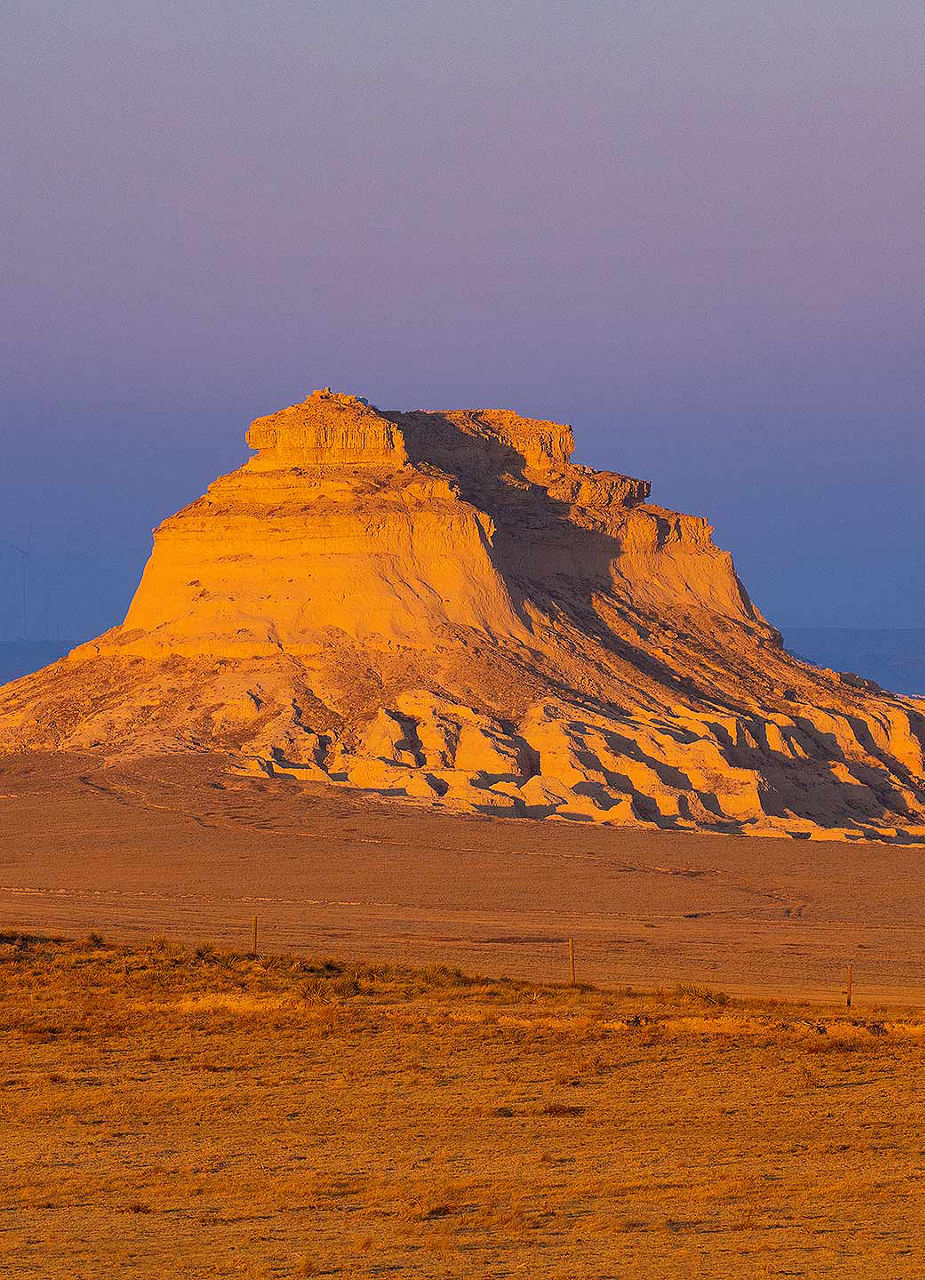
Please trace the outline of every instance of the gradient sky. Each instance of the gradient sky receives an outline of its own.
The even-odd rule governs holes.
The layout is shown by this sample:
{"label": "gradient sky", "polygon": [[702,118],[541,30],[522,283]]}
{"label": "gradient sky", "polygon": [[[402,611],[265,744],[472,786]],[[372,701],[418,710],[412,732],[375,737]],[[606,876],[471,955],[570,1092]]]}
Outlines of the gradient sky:
{"label": "gradient sky", "polygon": [[17,544],[29,551],[28,632],[78,641],[120,621],[150,548],[150,528],[244,458],[247,421],[330,383],[392,408],[504,406],[573,423],[580,460],[652,479],[654,501],[710,517],[757,603],[778,625],[925,626],[923,274],[925,270],[925,9],[920,0],[669,0],[261,2],[6,0],[0,58],[3,406],[0,427],[0,639],[22,633]]}

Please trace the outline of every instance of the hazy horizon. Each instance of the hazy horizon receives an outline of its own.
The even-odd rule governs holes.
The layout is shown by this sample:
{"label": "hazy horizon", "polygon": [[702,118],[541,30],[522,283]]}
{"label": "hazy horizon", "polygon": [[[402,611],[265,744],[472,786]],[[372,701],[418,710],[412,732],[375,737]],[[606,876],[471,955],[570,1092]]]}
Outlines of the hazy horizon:
{"label": "hazy horizon", "polygon": [[[249,421],[329,383],[390,407],[504,406],[574,424],[578,460],[651,479],[654,502],[709,517],[756,603],[777,626],[925,626],[923,371],[918,338],[925,251],[920,236],[924,10],[909,3],[780,2],[749,11],[727,0],[660,5],[405,3],[159,5],[12,1],[0,96],[4,112],[4,410],[0,433],[0,636],[57,634],[74,643],[121,621],[150,549],[150,529],[247,457],[242,435]],[[28,551],[29,595],[23,620],[19,551]]]}
{"label": "hazy horizon", "polygon": [[[822,627],[814,628],[784,627],[782,633],[785,647],[801,659],[822,667],[855,674],[873,680],[887,690],[902,695],[925,695],[925,628],[899,628],[895,629]],[[0,684],[30,673],[59,659],[72,647],[62,639],[60,643],[50,640],[0,641]]]}

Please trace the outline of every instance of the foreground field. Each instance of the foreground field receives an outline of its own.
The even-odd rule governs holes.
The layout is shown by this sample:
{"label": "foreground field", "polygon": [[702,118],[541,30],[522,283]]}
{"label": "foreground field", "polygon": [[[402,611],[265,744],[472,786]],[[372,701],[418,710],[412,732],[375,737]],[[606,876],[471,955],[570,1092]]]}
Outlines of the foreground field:
{"label": "foreground field", "polygon": [[644,994],[470,979],[456,972],[237,956],[167,944],[132,947],[7,937],[0,940],[0,1097],[4,1159],[0,1176],[0,1274],[28,1278],[167,1277],[495,1277],[922,1276],[925,1022],[906,1013],[869,1009],[856,1019],[803,1006],[735,1002],[703,988]]}

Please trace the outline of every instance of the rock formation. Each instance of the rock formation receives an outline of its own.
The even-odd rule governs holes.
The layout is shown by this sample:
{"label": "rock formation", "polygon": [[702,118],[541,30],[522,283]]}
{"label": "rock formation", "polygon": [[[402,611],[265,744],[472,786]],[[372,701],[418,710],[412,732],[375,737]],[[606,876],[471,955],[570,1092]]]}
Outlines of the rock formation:
{"label": "rock formation", "polygon": [[739,582],[730,555],[714,546],[707,521],[653,506],[646,482],[573,464],[571,428],[505,411],[382,412],[362,400],[325,391],[252,424],[247,439],[255,456],[155,531],[154,549],[124,623],[60,662],[0,690],[0,752],[78,748],[107,754],[217,750],[230,754],[238,769],[357,788],[474,812],[683,829],[925,841],[922,706],[863,681],[810,667],[788,655]]}

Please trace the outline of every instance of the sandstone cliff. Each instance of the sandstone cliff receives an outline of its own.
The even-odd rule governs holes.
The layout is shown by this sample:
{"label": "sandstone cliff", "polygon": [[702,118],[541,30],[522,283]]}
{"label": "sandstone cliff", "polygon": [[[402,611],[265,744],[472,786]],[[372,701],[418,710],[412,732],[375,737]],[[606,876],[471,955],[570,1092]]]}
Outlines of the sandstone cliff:
{"label": "sandstone cliff", "polygon": [[382,413],[361,400],[325,391],[253,423],[247,436],[254,457],[156,530],[153,551],[124,623],[50,668],[0,689],[0,752],[70,748],[117,754],[168,750],[229,751],[242,769],[361,789],[477,812],[683,829],[925,841],[924,719],[916,703],[792,659],[751,601],[706,521],[653,506],[645,481],[574,465],[570,428],[501,411]]}

